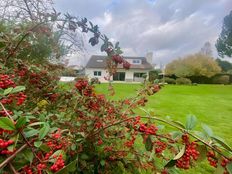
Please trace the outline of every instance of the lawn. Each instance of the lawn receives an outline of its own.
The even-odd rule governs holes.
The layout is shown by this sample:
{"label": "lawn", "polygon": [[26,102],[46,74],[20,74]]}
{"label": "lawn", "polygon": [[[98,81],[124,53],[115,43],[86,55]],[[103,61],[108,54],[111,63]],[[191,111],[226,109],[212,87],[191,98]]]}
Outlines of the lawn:
{"label": "lawn", "polygon": [[[159,115],[164,118],[168,116],[176,120],[178,120],[184,123],[185,121],[186,115],[191,114],[195,115],[198,119],[199,125],[198,123],[197,129],[201,128],[201,123],[204,123],[210,126],[213,130],[215,135],[219,136],[226,140],[229,145],[232,145],[232,135],[231,137],[232,128],[231,124],[232,118],[232,86],[216,85],[208,85],[188,86],[168,85],[163,87],[161,91],[154,95],[149,97],[149,101],[146,107],[147,109],[150,108],[154,109],[155,113]],[[116,92],[115,96],[109,98],[116,99],[120,99],[130,97],[134,95],[136,90],[141,86],[137,84],[114,84],[114,88]],[[197,168],[183,173],[200,174],[200,173],[205,174],[213,172],[211,167],[206,166],[205,161],[197,166]],[[96,86],[97,92],[108,94],[107,90],[108,84],[101,84]]]}

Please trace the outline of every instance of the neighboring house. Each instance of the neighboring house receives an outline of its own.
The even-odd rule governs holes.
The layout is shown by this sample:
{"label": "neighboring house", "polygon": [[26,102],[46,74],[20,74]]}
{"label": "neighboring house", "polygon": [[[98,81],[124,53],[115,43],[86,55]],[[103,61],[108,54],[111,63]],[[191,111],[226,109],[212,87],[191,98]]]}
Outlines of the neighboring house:
{"label": "neighboring house", "polygon": [[[148,71],[153,70],[152,61],[152,53],[148,53],[146,57],[124,57],[124,59],[128,61],[131,65],[129,70],[124,70],[121,64],[118,65],[117,70],[117,71],[113,76],[111,80],[116,81],[136,82],[142,82],[144,79],[144,75],[148,75]],[[106,68],[106,56],[92,55],[85,68],[85,73],[90,79],[93,78],[98,78],[101,82],[105,82],[106,81],[104,77],[108,76],[107,75]]]}

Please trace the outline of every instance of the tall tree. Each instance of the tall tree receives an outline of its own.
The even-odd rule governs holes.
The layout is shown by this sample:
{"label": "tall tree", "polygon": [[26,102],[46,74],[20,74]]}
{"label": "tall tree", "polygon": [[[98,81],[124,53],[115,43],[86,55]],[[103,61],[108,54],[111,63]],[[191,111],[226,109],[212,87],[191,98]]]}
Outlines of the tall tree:
{"label": "tall tree", "polygon": [[179,77],[199,76],[202,76],[211,77],[220,72],[221,70],[221,68],[220,68],[215,60],[209,56],[202,54],[198,53],[196,54],[187,56],[181,59],[175,60],[170,63],[167,65],[165,70],[166,74],[173,75],[173,74]]}
{"label": "tall tree", "polygon": [[225,16],[222,28],[222,30],[216,44],[216,46],[219,56],[223,57],[225,56],[232,57],[232,10],[229,15]]}
{"label": "tall tree", "polygon": [[232,70],[232,63],[231,63],[227,61],[222,60],[218,58],[217,60],[216,58],[216,60],[218,64],[221,68],[223,72],[229,72],[227,71]]}
{"label": "tall tree", "polygon": [[202,48],[201,47],[200,53],[208,56],[212,56],[212,50],[210,42],[206,42]]}

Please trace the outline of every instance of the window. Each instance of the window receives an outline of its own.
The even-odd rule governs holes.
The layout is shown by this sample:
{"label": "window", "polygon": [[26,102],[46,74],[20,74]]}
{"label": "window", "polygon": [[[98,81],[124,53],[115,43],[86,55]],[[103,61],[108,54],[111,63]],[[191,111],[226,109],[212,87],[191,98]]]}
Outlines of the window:
{"label": "window", "polygon": [[141,60],[137,59],[133,59],[132,63],[135,64],[141,64]]}
{"label": "window", "polygon": [[94,76],[101,76],[101,71],[94,71]]}
{"label": "window", "polygon": [[135,71],[134,76],[134,77],[138,78],[142,78],[148,74],[144,73],[136,73]]}

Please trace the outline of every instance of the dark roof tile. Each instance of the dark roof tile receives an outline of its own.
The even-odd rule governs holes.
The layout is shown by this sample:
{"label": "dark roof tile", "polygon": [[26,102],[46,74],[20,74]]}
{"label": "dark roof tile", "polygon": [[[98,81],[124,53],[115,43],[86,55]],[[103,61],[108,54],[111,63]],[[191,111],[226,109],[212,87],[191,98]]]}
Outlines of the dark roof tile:
{"label": "dark roof tile", "polygon": [[[106,56],[94,55],[92,55],[86,66],[86,68],[106,68]],[[124,57],[125,60],[130,59],[140,59],[142,60],[142,64],[137,65],[133,64],[132,63],[130,69],[151,69],[154,67],[149,63],[148,63],[145,57]],[[119,64],[118,67],[120,69],[124,68],[123,67],[122,64]]]}

